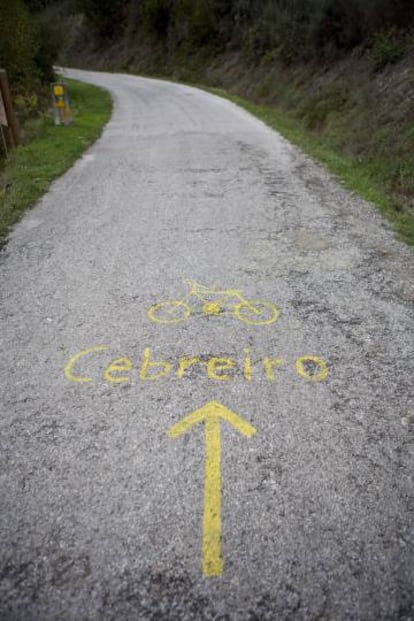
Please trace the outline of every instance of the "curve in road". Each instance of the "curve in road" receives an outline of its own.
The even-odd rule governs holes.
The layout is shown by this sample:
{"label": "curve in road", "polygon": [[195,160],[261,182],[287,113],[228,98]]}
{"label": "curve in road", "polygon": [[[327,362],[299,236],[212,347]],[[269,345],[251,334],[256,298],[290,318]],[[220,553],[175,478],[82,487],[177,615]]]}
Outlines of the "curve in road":
{"label": "curve in road", "polygon": [[15,619],[410,619],[414,613],[413,486],[413,267],[411,250],[400,244],[373,207],[343,189],[336,180],[274,132],[229,102],[187,86],[123,75],[65,70],[66,75],[108,88],[115,99],[114,113],[101,138],[17,225],[1,258],[1,376],[3,386],[1,428],[1,554],[0,617]]}

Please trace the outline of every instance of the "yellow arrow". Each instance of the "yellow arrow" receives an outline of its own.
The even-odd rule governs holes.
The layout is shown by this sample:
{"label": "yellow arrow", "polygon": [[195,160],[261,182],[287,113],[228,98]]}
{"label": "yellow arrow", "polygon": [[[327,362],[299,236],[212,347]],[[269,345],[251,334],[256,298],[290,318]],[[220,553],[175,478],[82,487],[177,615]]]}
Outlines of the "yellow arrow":
{"label": "yellow arrow", "polygon": [[221,547],[221,446],[220,419],[225,420],[245,436],[250,437],[256,433],[256,429],[236,414],[218,402],[213,400],[184,418],[168,430],[169,438],[177,438],[188,431],[195,425],[201,422],[205,422],[205,478],[204,501],[203,534],[203,575],[208,576],[216,576],[221,575],[223,568],[223,563]]}

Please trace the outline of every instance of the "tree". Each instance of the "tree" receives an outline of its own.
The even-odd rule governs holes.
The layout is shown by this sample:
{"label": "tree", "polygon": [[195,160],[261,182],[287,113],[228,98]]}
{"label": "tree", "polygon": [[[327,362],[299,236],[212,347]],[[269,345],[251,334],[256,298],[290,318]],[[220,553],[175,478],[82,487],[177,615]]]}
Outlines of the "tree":
{"label": "tree", "polygon": [[33,20],[23,0],[0,0],[0,66],[4,67],[8,73],[10,81],[14,88],[18,85],[23,85],[33,81],[37,76],[34,60],[37,48],[35,30]]}
{"label": "tree", "polygon": [[98,36],[103,39],[112,39],[117,32],[120,31],[125,22],[126,17],[128,13],[128,4],[123,0],[77,0],[78,9],[83,12],[89,24]]}

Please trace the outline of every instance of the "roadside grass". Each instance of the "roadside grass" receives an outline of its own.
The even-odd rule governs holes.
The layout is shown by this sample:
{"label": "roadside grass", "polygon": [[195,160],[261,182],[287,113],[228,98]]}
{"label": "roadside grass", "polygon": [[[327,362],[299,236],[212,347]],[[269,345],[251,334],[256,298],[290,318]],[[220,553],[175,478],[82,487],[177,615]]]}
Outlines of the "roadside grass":
{"label": "roadside grass", "polygon": [[340,140],[335,146],[335,139],[328,139],[311,131],[301,120],[290,114],[286,109],[282,110],[266,105],[256,104],[220,88],[207,87],[197,84],[198,87],[230,100],[248,111],[274,129],[305,152],[324,164],[330,172],[338,176],[342,184],[348,189],[355,192],[363,198],[375,204],[386,218],[391,222],[395,230],[403,241],[409,245],[414,245],[414,213],[409,207],[404,205],[404,198],[397,198],[392,191],[388,191],[386,173],[389,168],[389,158],[384,155],[383,159],[379,156],[368,158],[362,158],[344,153],[341,149]]}
{"label": "roadside grass", "polygon": [[51,112],[44,114],[40,117],[25,124],[23,134],[26,143],[11,153],[0,170],[0,248],[5,242],[9,230],[22,216],[48,189],[52,181],[64,173],[99,136],[103,127],[110,118],[112,107],[111,95],[106,91],[94,86],[64,78],[68,84],[75,123],[70,126],[55,126]]}

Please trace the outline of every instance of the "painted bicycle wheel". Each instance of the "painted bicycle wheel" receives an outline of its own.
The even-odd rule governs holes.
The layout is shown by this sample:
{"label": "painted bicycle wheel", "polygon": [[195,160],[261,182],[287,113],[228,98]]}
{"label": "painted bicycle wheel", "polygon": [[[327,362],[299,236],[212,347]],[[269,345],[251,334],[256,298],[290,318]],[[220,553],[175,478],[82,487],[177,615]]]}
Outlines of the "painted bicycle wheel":
{"label": "painted bicycle wheel", "polygon": [[243,302],[235,306],[233,312],[236,318],[245,323],[253,325],[268,325],[277,321],[281,314],[279,309],[273,304],[269,302],[257,300],[252,300],[245,303]]}
{"label": "painted bicycle wheel", "polygon": [[154,305],[147,311],[147,315],[150,321],[157,323],[176,323],[184,321],[191,315],[191,309],[185,302],[179,301],[167,301],[165,302],[161,302]]}

